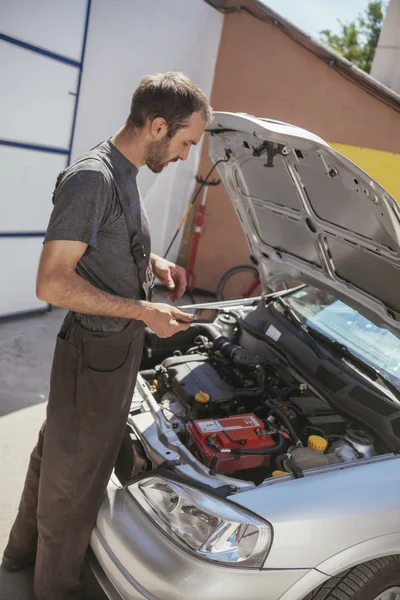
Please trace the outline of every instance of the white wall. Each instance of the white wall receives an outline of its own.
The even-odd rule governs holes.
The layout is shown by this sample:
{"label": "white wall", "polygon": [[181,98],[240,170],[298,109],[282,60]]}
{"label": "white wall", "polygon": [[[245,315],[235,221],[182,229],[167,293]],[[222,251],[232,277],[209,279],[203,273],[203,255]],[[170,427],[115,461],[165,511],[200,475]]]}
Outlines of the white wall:
{"label": "white wall", "polygon": [[75,100],[75,96],[70,93],[76,91],[79,71],[76,67],[60,62],[17,46],[8,42],[0,40],[0,70],[2,77],[0,100],[0,137],[9,140],[68,149],[69,145]]}
{"label": "white wall", "polygon": [[[112,135],[124,122],[128,114],[132,92],[145,75],[171,70],[183,71],[210,96],[223,22],[223,16],[201,0],[95,0],[92,4],[77,121],[72,157],[76,158],[101,141]],[[139,173],[139,184],[151,222],[153,250],[161,254],[166,248],[191,197],[195,183],[194,177],[199,161],[201,147],[193,148],[187,163],[172,164],[162,174],[155,176],[145,166]],[[176,257],[179,245],[178,241],[169,257]]]}
{"label": "white wall", "polygon": [[66,159],[64,155],[27,150],[22,148],[0,146],[0,228],[2,232],[44,232],[47,226],[52,207],[52,194],[57,176],[65,167]]}
{"label": "white wall", "polygon": [[24,238],[16,237],[0,238],[1,264],[1,282],[0,305],[0,315],[5,316],[13,315],[45,308],[46,304],[37,299],[35,291],[35,285],[37,268],[42,246],[42,239],[38,237],[28,237]]}
{"label": "white wall", "polygon": [[[79,68],[0,39],[0,69],[1,75],[0,98],[0,317],[47,307],[35,297],[35,279],[43,238],[52,205],[52,194],[57,175],[66,165],[67,155],[43,150],[6,146],[4,142],[56,148],[69,152],[69,148],[78,81]],[[1,33],[20,41],[79,62],[81,57],[87,0],[1,0],[0,5]]]}
{"label": "white wall", "polygon": [[0,9],[1,32],[10,36],[70,58],[80,62],[87,4],[86,0],[1,0]]}

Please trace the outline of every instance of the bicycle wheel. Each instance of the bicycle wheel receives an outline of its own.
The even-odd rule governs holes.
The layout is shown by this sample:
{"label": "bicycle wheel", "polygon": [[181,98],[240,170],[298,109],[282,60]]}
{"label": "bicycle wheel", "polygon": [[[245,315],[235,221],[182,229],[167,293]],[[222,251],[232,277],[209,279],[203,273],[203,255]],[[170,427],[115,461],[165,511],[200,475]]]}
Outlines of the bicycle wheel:
{"label": "bicycle wheel", "polygon": [[255,297],[261,295],[261,286],[258,277],[258,272],[257,268],[251,265],[238,265],[225,272],[219,281],[216,294],[218,301],[240,299],[248,297]]}

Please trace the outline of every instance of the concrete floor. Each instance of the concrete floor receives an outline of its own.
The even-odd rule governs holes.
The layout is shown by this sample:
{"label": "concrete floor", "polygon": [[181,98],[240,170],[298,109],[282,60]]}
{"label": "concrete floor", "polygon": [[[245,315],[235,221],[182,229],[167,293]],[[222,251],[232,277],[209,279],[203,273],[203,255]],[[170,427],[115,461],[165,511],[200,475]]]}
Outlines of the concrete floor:
{"label": "concrete floor", "polygon": [[[31,450],[36,442],[37,434],[44,419],[49,386],[50,369],[56,336],[65,314],[60,308],[47,313],[18,320],[0,322],[0,483],[0,556],[7,542],[9,531],[16,514]],[[32,600],[32,570],[11,575],[0,568],[0,600]],[[93,585],[90,590],[94,600],[104,600],[104,595]],[[154,301],[165,301],[161,293],[156,291]],[[187,296],[182,298],[179,304],[190,304],[190,300]],[[196,301],[209,301],[213,299],[196,297]]]}

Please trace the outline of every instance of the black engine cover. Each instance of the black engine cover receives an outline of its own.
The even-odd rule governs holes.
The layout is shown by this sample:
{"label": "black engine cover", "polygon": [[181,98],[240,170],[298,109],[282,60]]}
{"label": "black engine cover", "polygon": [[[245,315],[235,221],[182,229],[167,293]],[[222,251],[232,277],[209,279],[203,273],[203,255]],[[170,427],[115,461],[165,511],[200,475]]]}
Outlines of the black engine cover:
{"label": "black engine cover", "polygon": [[[231,401],[234,396],[234,389],[229,384],[222,380],[217,372],[210,363],[209,359],[202,354],[169,358],[162,363],[167,370],[172,384],[172,388],[176,395],[186,404],[188,404],[199,413],[206,413],[211,407]],[[209,395],[210,400],[207,404],[202,404],[196,401],[195,397],[199,392],[203,392]]]}

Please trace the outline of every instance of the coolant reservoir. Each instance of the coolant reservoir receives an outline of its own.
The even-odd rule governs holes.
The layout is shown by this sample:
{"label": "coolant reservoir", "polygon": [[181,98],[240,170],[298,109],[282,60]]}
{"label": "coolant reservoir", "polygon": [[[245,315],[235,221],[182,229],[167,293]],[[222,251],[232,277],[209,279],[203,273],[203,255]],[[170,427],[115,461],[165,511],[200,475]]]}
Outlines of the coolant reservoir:
{"label": "coolant reservoir", "polygon": [[[303,447],[295,448],[290,452],[298,468],[302,470],[325,466],[335,462],[339,462],[335,455],[327,454],[323,454],[328,445],[327,440],[320,436],[312,435],[308,439],[308,447]],[[282,465],[285,470],[292,471],[290,458],[283,461]]]}
{"label": "coolant reservoir", "polygon": [[[294,459],[297,466],[302,470],[318,467],[325,466],[329,464],[328,455],[325,455],[322,451],[307,447],[301,448],[295,448],[291,453]],[[286,462],[290,464],[290,460],[283,463],[285,469],[292,470],[287,466]]]}

